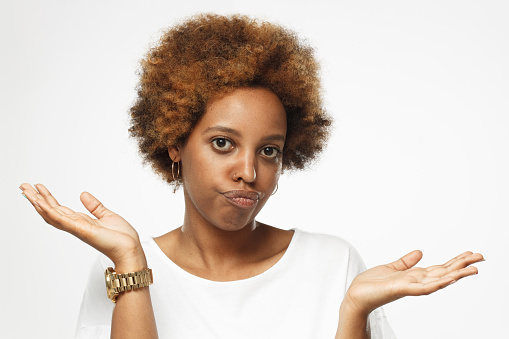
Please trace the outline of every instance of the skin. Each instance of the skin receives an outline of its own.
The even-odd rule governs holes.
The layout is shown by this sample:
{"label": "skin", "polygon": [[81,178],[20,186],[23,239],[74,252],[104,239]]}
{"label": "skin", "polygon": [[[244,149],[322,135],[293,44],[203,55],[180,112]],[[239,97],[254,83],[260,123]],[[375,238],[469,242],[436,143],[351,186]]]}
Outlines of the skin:
{"label": "skin", "polygon": [[[197,276],[211,280],[226,281],[244,279],[260,274],[276,263],[284,254],[291,240],[293,233],[256,222],[255,218],[275,189],[281,172],[281,160],[286,132],[286,115],[283,105],[275,94],[264,88],[242,88],[216,98],[207,104],[203,117],[194,128],[185,144],[169,148],[168,152],[173,161],[181,163],[181,168],[185,202],[185,218],[181,227],[155,239],[165,254],[180,267]],[[421,251],[413,251],[392,263],[375,267],[357,276],[350,286],[340,307],[337,339],[369,338],[366,328],[368,314],[376,308],[406,296],[430,294],[460,279],[477,273],[477,269],[469,265],[483,260],[482,255],[466,252],[444,264],[423,268],[414,267],[422,257]],[[112,260],[118,273],[138,271],[148,267],[137,232],[128,222],[105,207],[89,193],[83,192],[79,198],[94,218],[61,205],[41,183],[33,187],[25,182],[20,188],[39,214],[48,224],[72,234],[103,253]],[[157,330],[148,287],[122,293],[117,299],[112,321],[112,338],[157,338]]]}
{"label": "skin", "polygon": [[437,265],[424,268],[414,267],[422,259],[422,252],[416,250],[389,264],[374,267],[358,275],[352,282],[341,305],[338,328],[336,339],[366,339],[371,337],[365,330],[369,313],[375,309],[405,296],[413,296],[428,295],[446,287],[465,277],[477,274],[477,268],[469,265],[485,260],[481,254],[468,251],[461,254],[442,265]]}
{"label": "skin", "polygon": [[[286,115],[284,107],[278,97],[272,92],[262,88],[250,89],[245,88],[217,98],[208,103],[203,117],[194,128],[185,145],[169,148],[169,154],[174,162],[181,162],[185,204],[184,226],[154,240],[168,257],[192,274],[212,280],[221,281],[238,280],[261,273],[275,263],[283,254],[290,242],[293,232],[281,230],[256,222],[255,217],[263,207],[275,189],[281,172],[283,151],[286,134]],[[242,192],[256,192],[258,199],[254,205],[247,208],[236,207],[224,194],[231,191]]]}

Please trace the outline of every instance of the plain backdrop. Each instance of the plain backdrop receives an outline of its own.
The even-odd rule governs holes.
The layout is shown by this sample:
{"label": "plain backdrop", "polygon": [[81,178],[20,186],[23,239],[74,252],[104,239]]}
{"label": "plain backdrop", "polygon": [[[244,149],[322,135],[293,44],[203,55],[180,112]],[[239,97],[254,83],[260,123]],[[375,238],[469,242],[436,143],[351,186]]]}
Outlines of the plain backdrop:
{"label": "plain backdrop", "polygon": [[183,218],[182,192],[172,193],[172,189],[141,164],[134,141],[128,138],[128,111],[135,98],[138,63],[150,46],[156,42],[163,29],[190,15],[201,12],[242,13],[279,23],[292,29],[314,46],[322,67],[325,106],[335,119],[333,136],[323,156],[307,171],[283,174],[278,191],[257,219],[282,228],[295,228],[338,235],[352,243],[362,255],[368,267],[389,262],[416,248],[425,252],[421,267],[441,263],[466,250],[482,252],[488,261],[477,265],[480,273],[431,296],[403,299],[384,307],[398,338],[495,338],[507,332],[509,277],[507,266],[509,207],[509,2],[501,1],[237,1],[2,1],[0,9],[0,143],[0,218],[1,230],[0,325],[2,338],[72,338],[84,287],[96,251],[71,236],[46,225],[17,188],[22,183],[44,183],[62,204],[84,212],[78,196],[85,189],[98,197],[107,207],[125,217],[143,236],[159,235],[181,225]]}

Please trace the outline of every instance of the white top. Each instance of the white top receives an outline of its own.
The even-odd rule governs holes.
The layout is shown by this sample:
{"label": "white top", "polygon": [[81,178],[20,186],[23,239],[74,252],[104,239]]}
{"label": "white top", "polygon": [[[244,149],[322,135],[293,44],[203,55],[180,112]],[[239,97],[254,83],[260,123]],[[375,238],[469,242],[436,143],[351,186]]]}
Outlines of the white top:
{"label": "white top", "polygon": [[[153,270],[154,282],[150,290],[158,332],[161,339],[190,339],[289,338],[334,338],[337,330],[340,305],[349,285],[356,275],[365,270],[361,257],[350,244],[340,238],[328,235],[314,234],[295,229],[290,245],[281,259],[273,266],[264,272],[248,279],[225,282],[210,281],[193,275],[178,266],[165,255],[152,238],[142,242],[149,266]],[[114,305],[106,296],[104,271],[112,263],[102,255],[94,265],[83,299],[75,338],[109,338],[112,312]],[[377,308],[369,317],[372,339],[391,339],[395,338],[382,310]]]}

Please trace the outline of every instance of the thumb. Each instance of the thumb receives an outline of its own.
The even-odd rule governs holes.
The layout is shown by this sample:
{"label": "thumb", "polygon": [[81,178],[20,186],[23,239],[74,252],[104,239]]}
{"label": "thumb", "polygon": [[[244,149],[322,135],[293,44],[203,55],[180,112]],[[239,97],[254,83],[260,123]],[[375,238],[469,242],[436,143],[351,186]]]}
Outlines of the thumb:
{"label": "thumb", "polygon": [[393,262],[388,265],[392,266],[395,270],[402,271],[410,268],[416,265],[421,259],[423,255],[421,251],[417,250],[415,250],[405,255],[396,261]]}
{"label": "thumb", "polygon": [[113,214],[113,212],[112,212],[105,207],[104,206],[100,201],[91,194],[87,192],[82,192],[80,196],[80,199],[82,203],[89,212],[97,218],[100,219],[109,214]]}

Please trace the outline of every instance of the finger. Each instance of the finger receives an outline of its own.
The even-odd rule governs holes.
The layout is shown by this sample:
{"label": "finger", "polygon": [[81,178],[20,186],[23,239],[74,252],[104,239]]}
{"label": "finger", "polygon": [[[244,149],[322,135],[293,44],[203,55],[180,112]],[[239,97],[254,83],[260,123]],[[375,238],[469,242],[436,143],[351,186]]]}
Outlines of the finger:
{"label": "finger", "polygon": [[110,248],[112,247],[110,239],[113,239],[117,233],[106,228],[98,227],[90,222],[83,219],[84,218],[91,218],[85,214],[75,213],[68,215],[57,210],[61,207],[53,208],[44,200],[37,200],[40,206],[39,208],[44,212],[46,222],[51,225],[74,236],[104,253]]}
{"label": "finger", "polygon": [[41,200],[45,200],[45,197],[36,189],[29,184],[24,183],[19,188],[23,190],[22,194],[26,196],[30,195],[33,199],[30,201],[34,204],[34,207],[38,206],[38,201]]}
{"label": "finger", "polygon": [[416,265],[421,259],[423,255],[421,251],[417,250],[414,250],[397,260],[387,265],[399,271],[407,270],[408,269]]}
{"label": "finger", "polygon": [[479,261],[483,261],[484,259],[482,255],[478,253],[474,253],[467,251],[453,259],[449,260],[446,264],[442,265],[437,265],[431,266],[426,269],[430,276],[435,276],[435,277],[447,275],[449,272],[461,269]]}
{"label": "finger", "polygon": [[463,268],[449,272],[445,271],[447,270],[443,270],[441,274],[438,274],[434,276],[432,275],[428,276],[428,279],[425,279],[430,283],[443,281],[443,279],[448,279],[452,281],[457,281],[463,278],[474,275],[478,274],[478,270],[475,266],[470,266],[468,267]]}
{"label": "finger", "polygon": [[22,189],[23,193],[26,194],[26,192],[30,192],[34,197],[38,198],[42,198],[42,197],[38,191],[29,184],[28,184],[25,183],[20,186],[20,189]]}
{"label": "finger", "polygon": [[118,233],[107,228],[101,227],[91,222],[92,220],[89,216],[79,213],[74,213],[70,215],[62,214],[55,208],[51,208],[46,201],[39,201],[41,209],[45,211],[51,224],[57,228],[67,232],[73,235],[102,252],[111,247],[111,240]]}
{"label": "finger", "polygon": [[55,210],[63,214],[71,214],[75,212],[67,207],[60,205],[58,202],[51,194],[44,185],[40,184],[35,185],[39,191],[38,191],[28,184],[22,184],[19,188],[27,190],[22,193],[28,192],[32,192],[35,198],[34,203],[36,203],[40,199],[46,200],[51,207],[57,209]]}
{"label": "finger", "polygon": [[[46,199],[28,184],[23,184],[20,188],[24,189],[22,193],[32,204],[41,217],[43,218],[45,222],[58,228],[61,228],[56,222],[48,213],[49,210],[53,210],[53,212],[62,215],[73,214],[74,211],[64,206],[58,206],[54,207],[50,206]],[[43,208],[44,205],[47,208]]]}
{"label": "finger", "polygon": [[71,214],[76,213],[73,210],[65,206],[60,205],[56,207],[54,207],[54,209],[62,214],[68,215]]}
{"label": "finger", "polygon": [[432,265],[434,266],[430,266],[424,269],[428,272],[430,272],[439,270],[439,271],[443,270],[447,271],[447,267],[443,265]]}
{"label": "finger", "polygon": [[453,277],[449,276],[448,277],[444,277],[440,279],[429,282],[430,283],[422,284],[418,283],[412,284],[408,287],[408,295],[415,296],[424,295],[428,295],[446,287],[452,284],[458,280]]}
{"label": "finger", "polygon": [[44,214],[41,214],[47,223],[52,225],[57,228],[68,232],[76,236],[76,222],[72,218],[68,217],[66,213],[64,213],[57,208],[51,207],[48,202],[42,199],[36,201]]}
{"label": "finger", "polygon": [[[44,218],[46,218],[46,213],[42,210],[38,204],[39,200],[45,198],[40,194],[36,193],[37,191],[30,186],[29,184],[24,184],[19,188],[23,189],[22,195],[24,195],[32,204],[40,215]],[[67,215],[75,213],[73,210],[65,206],[59,205],[53,208],[61,214],[65,214]],[[45,219],[45,221],[49,223],[49,221]],[[30,190],[28,186],[31,188]]]}
{"label": "finger", "polygon": [[33,191],[35,190],[26,190],[21,193],[29,200],[29,201],[33,206],[42,218],[49,224],[51,224],[51,222],[48,218],[47,214],[41,207],[39,203],[43,201],[44,200],[39,199],[35,193]]}
{"label": "finger", "polygon": [[59,204],[57,200],[56,200],[45,186],[41,184],[36,184],[35,186],[36,188],[39,192],[41,196],[43,196],[51,207],[55,207],[59,206]]}
{"label": "finger", "polygon": [[22,195],[35,207],[38,212],[41,211],[42,211],[39,206],[35,201],[38,199],[35,193],[34,193],[30,190],[25,189],[25,190],[22,191]]}
{"label": "finger", "polygon": [[443,265],[444,266],[449,266],[458,259],[462,258],[471,254],[473,253],[471,251],[467,251],[463,253],[450,260]]}
{"label": "finger", "polygon": [[447,267],[451,270],[456,270],[467,267],[468,266],[474,263],[484,260],[483,256],[481,254],[477,253],[472,253],[468,255],[457,259],[456,260],[456,261],[451,263],[449,267]]}
{"label": "finger", "polygon": [[474,266],[467,266],[469,267],[462,268],[449,273],[445,276],[454,278],[454,280],[458,280],[468,276],[474,275],[478,274],[478,269]]}
{"label": "finger", "polygon": [[83,204],[89,212],[97,218],[100,219],[109,214],[113,214],[113,212],[112,212],[105,207],[100,201],[91,194],[87,192],[83,192],[80,196],[80,199]]}
{"label": "finger", "polygon": [[67,207],[59,205],[60,206],[54,207],[49,206],[60,214],[68,216],[73,214],[77,214],[73,210]]}

